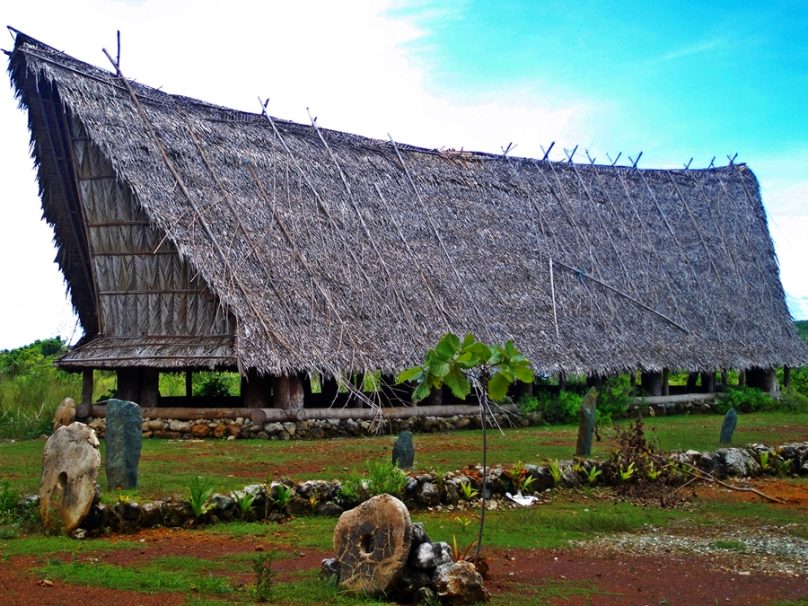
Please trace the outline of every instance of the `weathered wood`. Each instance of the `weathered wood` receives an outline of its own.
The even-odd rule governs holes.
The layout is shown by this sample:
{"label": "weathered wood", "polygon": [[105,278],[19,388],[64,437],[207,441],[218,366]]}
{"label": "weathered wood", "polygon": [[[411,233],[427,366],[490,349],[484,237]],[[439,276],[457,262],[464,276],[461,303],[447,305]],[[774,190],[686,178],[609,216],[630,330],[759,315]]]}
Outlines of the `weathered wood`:
{"label": "weathered wood", "polygon": [[663,373],[658,371],[647,371],[641,373],[641,388],[647,395],[654,396],[658,396],[663,395],[662,389],[663,383]]}
{"label": "weathered wood", "polygon": [[661,395],[666,396],[670,393],[669,383],[670,369],[665,367],[662,372],[662,390]]}
{"label": "weathered wood", "polygon": [[686,387],[687,391],[691,393],[695,392],[698,380],[698,373],[691,372],[688,375]]}
{"label": "weathered wood", "polygon": [[116,394],[119,399],[140,403],[140,387],[142,376],[142,368],[135,367],[129,368],[119,368],[116,372],[117,377]]}
{"label": "weathered wood", "polygon": [[705,371],[701,373],[701,381],[702,391],[705,393],[714,393],[716,384],[714,371]]}
{"label": "weathered wood", "polygon": [[298,375],[284,375],[276,378],[274,382],[273,397],[273,407],[286,410],[294,410],[303,409],[304,394],[302,383]]}
{"label": "weathered wood", "polygon": [[746,372],[744,369],[740,369],[742,370],[739,370],[738,381],[738,385],[741,386],[745,386],[746,384]]}
{"label": "weathered wood", "polygon": [[[339,408],[317,408],[290,410],[275,408],[252,409],[223,407],[217,408],[159,407],[155,408],[143,408],[142,413],[144,418],[157,419],[195,420],[200,419],[234,419],[240,417],[249,418],[258,423],[282,421],[333,419],[348,419],[373,420],[377,414],[375,410],[368,408],[359,409]],[[459,415],[479,417],[479,407],[475,405],[443,405],[427,409],[411,406],[382,409],[386,418],[407,418],[419,416],[445,417]],[[89,417],[106,417],[106,407],[102,405],[92,405],[89,410]],[[499,407],[506,413],[515,414],[519,411],[516,405],[510,404]],[[699,399],[700,394],[693,394],[690,399]]]}
{"label": "weathered wood", "polygon": [[707,402],[715,400],[716,396],[715,394],[692,393],[682,394],[642,397],[636,397],[633,401],[638,404],[660,404],[686,402]]}
{"label": "weathered wood", "polygon": [[791,368],[788,366],[783,366],[783,385],[784,389],[789,389],[791,384]]}
{"label": "weathered wood", "polygon": [[250,368],[247,372],[246,381],[243,385],[243,392],[244,406],[251,409],[266,408],[270,406],[270,392],[272,384],[272,378],[258,373],[256,369]]}
{"label": "weathered wood", "polygon": [[189,399],[193,396],[193,370],[185,370],[185,397]]}
{"label": "weathered wood", "polygon": [[142,376],[140,388],[140,399],[134,401],[142,406],[149,407],[157,406],[159,402],[159,371],[154,368],[144,368],[142,371]]}
{"label": "weathered wood", "polygon": [[93,369],[85,369],[82,373],[82,389],[81,404],[92,404],[93,391],[94,387],[94,373]]}

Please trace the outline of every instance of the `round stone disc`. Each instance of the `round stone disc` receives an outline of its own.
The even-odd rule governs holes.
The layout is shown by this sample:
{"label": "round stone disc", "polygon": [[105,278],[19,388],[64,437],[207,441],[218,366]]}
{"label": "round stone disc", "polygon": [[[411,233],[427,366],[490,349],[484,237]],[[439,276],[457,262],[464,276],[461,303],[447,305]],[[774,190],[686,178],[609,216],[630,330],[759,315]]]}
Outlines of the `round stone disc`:
{"label": "round stone disc", "polygon": [[352,592],[374,594],[384,593],[392,587],[400,575],[408,559],[412,540],[412,524],[409,513],[403,502],[393,496],[385,494],[376,496],[340,516],[334,532],[333,541],[336,557],[340,565],[340,586]]}

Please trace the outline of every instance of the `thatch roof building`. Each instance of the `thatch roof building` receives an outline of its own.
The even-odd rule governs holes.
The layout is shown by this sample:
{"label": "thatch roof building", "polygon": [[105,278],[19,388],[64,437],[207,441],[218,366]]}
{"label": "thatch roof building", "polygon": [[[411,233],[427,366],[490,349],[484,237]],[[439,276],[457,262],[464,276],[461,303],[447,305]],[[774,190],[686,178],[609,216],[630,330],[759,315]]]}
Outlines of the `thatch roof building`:
{"label": "thatch roof building", "polygon": [[67,369],[138,369],[239,368],[243,374],[286,376],[309,370],[394,372],[417,361],[444,331],[468,332],[493,343],[513,339],[541,372],[610,373],[632,368],[705,370],[806,364],[808,356],[788,314],[757,179],[743,163],[705,170],[648,170],[424,149],[232,110],[159,91],[75,59],[19,33],[8,68],[22,106],[28,110],[33,154],[38,167],[44,216],[54,229],[60,265],[86,336],[59,364]]}

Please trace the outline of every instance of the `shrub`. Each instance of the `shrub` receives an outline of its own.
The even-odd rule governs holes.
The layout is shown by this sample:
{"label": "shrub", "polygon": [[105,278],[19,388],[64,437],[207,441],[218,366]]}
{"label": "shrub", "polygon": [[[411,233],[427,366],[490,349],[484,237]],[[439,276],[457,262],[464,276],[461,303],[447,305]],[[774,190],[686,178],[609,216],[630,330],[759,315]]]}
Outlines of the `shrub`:
{"label": "shrub", "polygon": [[205,372],[199,374],[198,383],[195,387],[194,391],[194,395],[208,397],[227,397],[231,395],[238,395],[240,388],[240,379],[237,373],[229,372]]}
{"label": "shrub", "polygon": [[735,408],[737,412],[749,413],[776,409],[777,406],[774,400],[769,394],[752,387],[744,386],[739,386],[735,387],[730,387],[716,399],[715,410],[720,414],[724,414],[731,408]]}
{"label": "shrub", "polygon": [[576,422],[582,398],[579,394],[569,391],[562,391],[556,396],[550,392],[540,391],[533,395],[523,395],[517,403],[521,411],[525,413],[540,413],[544,422],[550,424],[560,424]]}
{"label": "shrub", "polygon": [[600,422],[621,418],[626,416],[632,393],[632,389],[629,376],[625,374],[610,377],[606,380],[598,392],[597,406],[598,416]]}
{"label": "shrub", "polygon": [[808,395],[800,391],[793,386],[783,390],[779,402],[779,409],[789,412],[808,412]]}

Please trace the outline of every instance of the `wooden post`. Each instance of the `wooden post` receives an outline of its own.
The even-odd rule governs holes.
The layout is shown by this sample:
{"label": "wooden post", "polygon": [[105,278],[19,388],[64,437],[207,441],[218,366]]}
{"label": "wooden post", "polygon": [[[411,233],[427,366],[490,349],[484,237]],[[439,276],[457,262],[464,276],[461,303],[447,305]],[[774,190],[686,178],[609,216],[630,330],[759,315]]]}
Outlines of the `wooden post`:
{"label": "wooden post", "polygon": [[566,389],[566,377],[564,372],[563,371],[559,373],[558,377],[558,381],[559,391],[562,391]]}
{"label": "wooden post", "polygon": [[247,408],[269,408],[270,398],[270,384],[271,380],[268,376],[260,374],[255,368],[249,368],[246,377],[246,382],[243,386],[243,394],[244,406]]}
{"label": "wooden post", "polygon": [[662,373],[662,391],[661,395],[665,396],[670,395],[669,382],[670,369],[664,366]]}
{"label": "wooden post", "polygon": [[663,373],[658,371],[649,371],[641,373],[641,387],[646,394],[650,396],[658,396],[662,395]]}
{"label": "wooden post", "polygon": [[81,404],[92,404],[93,398],[94,380],[93,369],[85,369],[82,374],[82,391]]}
{"label": "wooden post", "polygon": [[788,366],[783,366],[783,385],[784,389],[789,389],[791,384],[791,368]]}
{"label": "wooden post", "polygon": [[329,407],[335,400],[338,395],[338,381],[332,376],[321,375],[321,398],[322,406]]}
{"label": "wooden post", "polygon": [[721,381],[721,385],[724,390],[728,385],[728,371],[726,368],[722,368],[720,372]]}
{"label": "wooden post", "polygon": [[303,408],[304,394],[302,382],[298,375],[284,375],[276,378],[274,384],[273,403],[273,407],[288,410],[295,410]]}
{"label": "wooden post", "polygon": [[738,379],[738,385],[741,386],[745,386],[746,384],[746,373],[745,369],[741,369],[739,370]]}
{"label": "wooden post", "polygon": [[117,369],[116,374],[117,375],[116,390],[117,398],[134,402],[139,403],[140,397],[140,387],[142,375],[142,369],[135,367],[127,367]]}
{"label": "wooden post", "polygon": [[141,407],[156,407],[159,403],[159,371],[154,368],[142,368],[141,375],[140,394],[138,402]]}
{"label": "wooden post", "polygon": [[698,373],[690,372],[688,375],[686,388],[688,393],[695,393],[698,379]]}
{"label": "wooden post", "polygon": [[705,393],[715,393],[715,371],[708,371],[710,372],[703,371],[701,374],[701,379],[702,391]]}
{"label": "wooden post", "polygon": [[188,368],[185,372],[185,395],[186,399],[190,400],[193,396],[193,371]]}

